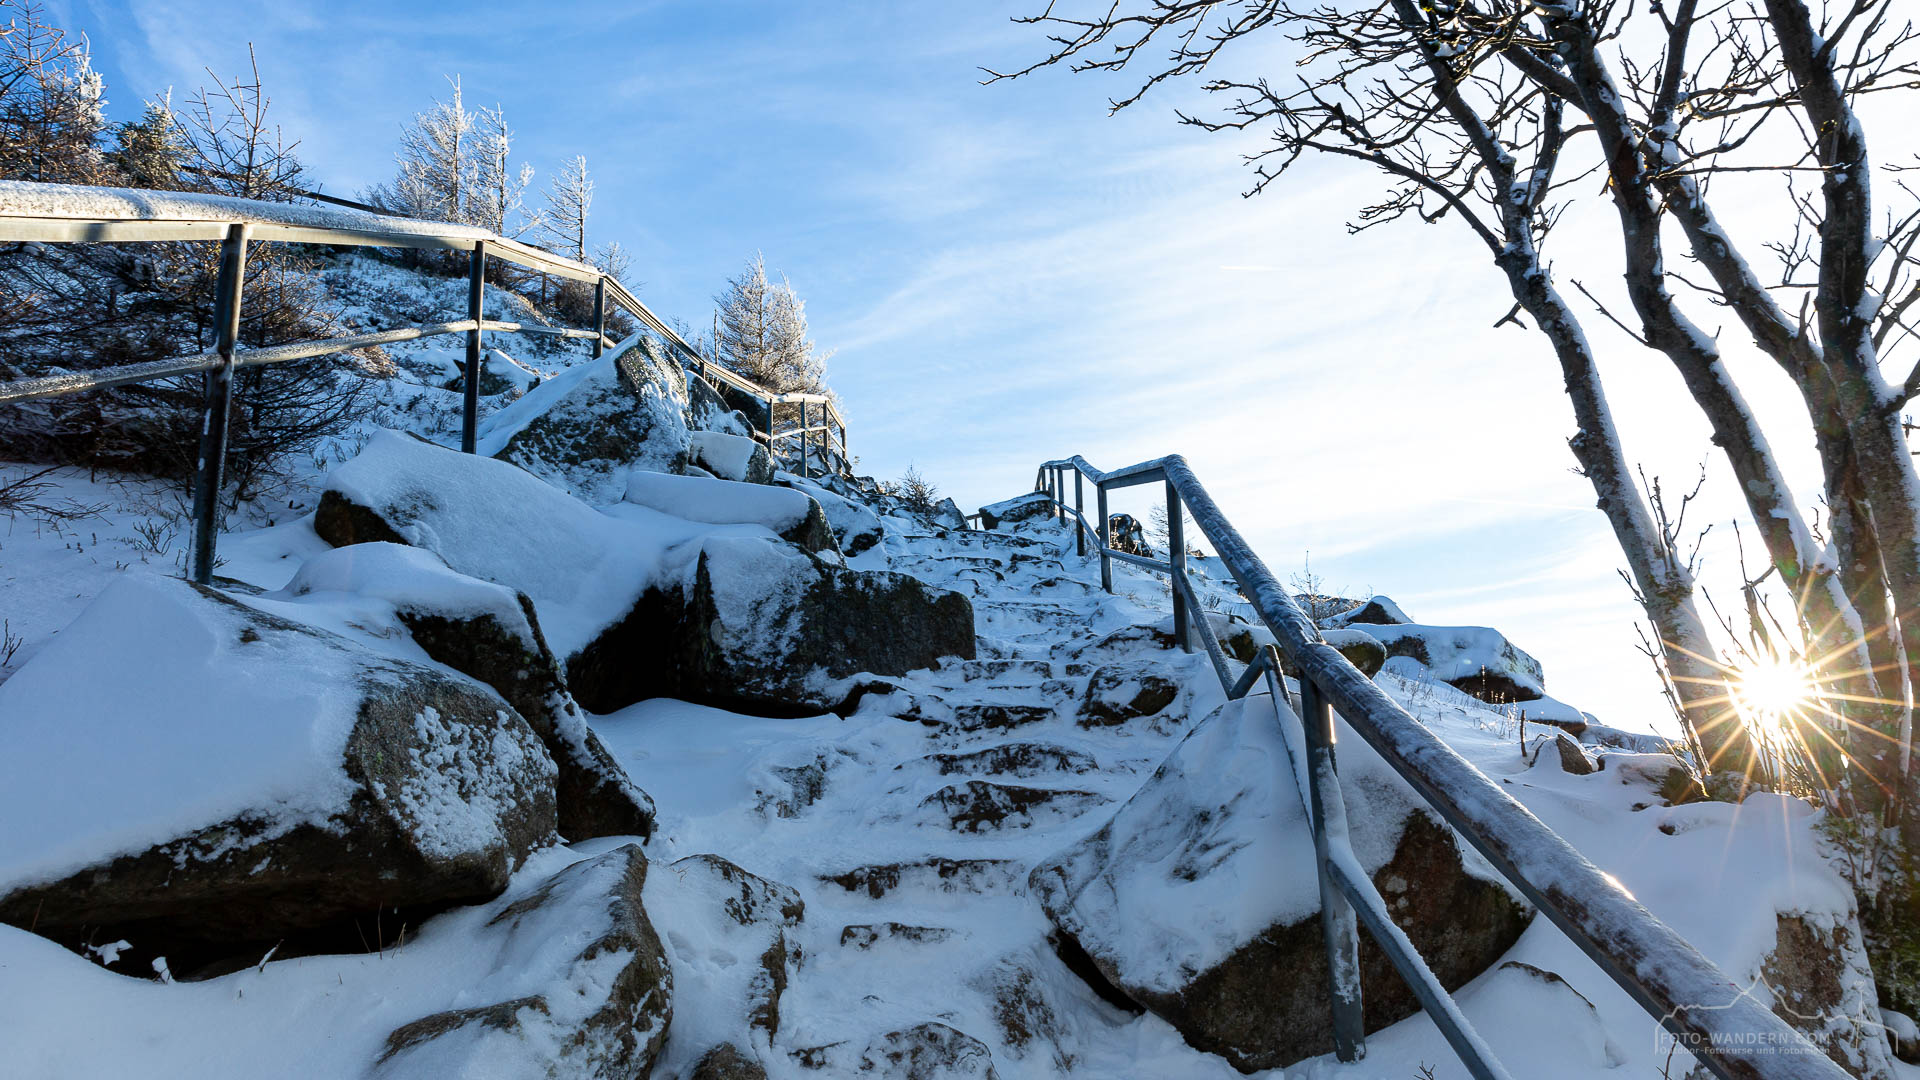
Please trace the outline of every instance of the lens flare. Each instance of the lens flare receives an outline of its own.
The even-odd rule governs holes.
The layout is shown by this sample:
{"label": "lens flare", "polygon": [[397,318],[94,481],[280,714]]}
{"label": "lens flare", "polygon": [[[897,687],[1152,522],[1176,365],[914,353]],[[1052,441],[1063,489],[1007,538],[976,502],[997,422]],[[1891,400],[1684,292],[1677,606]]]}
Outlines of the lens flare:
{"label": "lens flare", "polygon": [[1735,670],[1728,682],[1733,704],[1750,725],[1775,730],[1783,726],[1784,721],[1801,713],[1813,704],[1817,691],[1812,672],[1798,660],[1769,659],[1756,664]]}

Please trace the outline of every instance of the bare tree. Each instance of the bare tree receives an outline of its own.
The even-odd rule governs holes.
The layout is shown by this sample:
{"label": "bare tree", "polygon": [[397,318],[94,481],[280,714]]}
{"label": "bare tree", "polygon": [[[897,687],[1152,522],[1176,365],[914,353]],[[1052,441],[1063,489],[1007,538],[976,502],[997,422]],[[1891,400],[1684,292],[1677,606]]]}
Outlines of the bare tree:
{"label": "bare tree", "polygon": [[270,97],[265,93],[254,46],[249,42],[249,76],[226,80],[207,69],[213,87],[200,86],[189,97],[183,112],[172,117],[173,128],[184,141],[198,189],[241,198],[286,201],[296,199],[303,184],[304,166],[295,153],[299,141],[288,141],[277,124],[269,121]]}
{"label": "bare tree", "polygon": [[452,90],[450,100],[436,100],[402,129],[401,144],[395,156],[397,172],[392,182],[369,193],[374,202],[410,216],[456,223],[472,223],[477,181],[475,160],[480,141],[476,133],[481,117],[465,108],[461,80],[457,74],[446,78]]}

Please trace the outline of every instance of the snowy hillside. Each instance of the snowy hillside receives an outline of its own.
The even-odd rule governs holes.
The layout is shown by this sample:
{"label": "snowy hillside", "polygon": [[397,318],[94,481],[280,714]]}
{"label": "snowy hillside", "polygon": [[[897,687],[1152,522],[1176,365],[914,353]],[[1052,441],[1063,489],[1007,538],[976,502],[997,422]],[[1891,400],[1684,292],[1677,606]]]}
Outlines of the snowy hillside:
{"label": "snowy hillside", "polygon": [[[0,691],[0,1073],[28,1077],[897,1077],[1461,1077],[1467,1073],[1374,954],[1362,954],[1377,1019],[1364,1062],[1339,1066],[1328,1052],[1316,875],[1284,738],[1291,707],[1262,694],[1229,705],[1205,656],[1176,647],[1162,581],[1118,565],[1113,596],[1062,525],[1027,511],[974,531],[852,479],[778,475],[677,369],[634,341],[601,361],[524,336],[491,354],[481,456],[454,453],[457,339],[391,348],[377,411],[233,526],[212,591],[178,582],[178,493],[161,484],[60,471],[0,531],[0,596],[11,636]],[[1326,634],[1413,715],[1858,1076],[1920,1076],[1890,1057],[1843,879],[1812,807],[1780,795],[1707,802],[1667,756],[1539,695],[1551,673],[1491,629],[1420,625],[1382,598],[1326,620]],[[1692,1064],[1586,956],[1508,890],[1357,738],[1338,743],[1358,856],[1514,1077],[1683,1076]],[[334,292],[369,329],[448,310],[458,289],[356,257],[327,271]],[[1237,615],[1217,559],[1194,561],[1239,667],[1267,637]],[[500,318],[532,317],[504,296]]]}

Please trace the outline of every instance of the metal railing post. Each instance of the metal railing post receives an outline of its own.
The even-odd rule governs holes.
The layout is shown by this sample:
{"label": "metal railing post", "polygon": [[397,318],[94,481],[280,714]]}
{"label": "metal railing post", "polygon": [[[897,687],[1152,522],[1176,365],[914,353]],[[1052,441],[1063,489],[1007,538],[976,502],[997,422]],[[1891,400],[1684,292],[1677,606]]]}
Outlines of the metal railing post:
{"label": "metal railing post", "polygon": [[[1184,511],[1174,483],[1170,480],[1165,484],[1168,543],[1168,561],[1174,579],[1171,584],[1173,623],[1174,635],[1183,651],[1191,653],[1193,649],[1190,621],[1194,614],[1188,610],[1183,584],[1186,574],[1186,549],[1183,524]],[[1198,617],[1206,617],[1203,611]]]}
{"label": "metal railing post", "polygon": [[1109,551],[1112,545],[1112,540],[1108,506],[1108,489],[1105,483],[1096,481],[1096,503],[1102,588],[1106,593],[1113,594],[1112,561]]}
{"label": "metal railing post", "polygon": [[801,476],[810,478],[809,443],[811,437],[808,431],[810,424],[810,411],[808,402],[803,399],[800,403],[800,422],[799,431]]}
{"label": "metal railing post", "polygon": [[843,471],[843,475],[852,477],[851,459],[848,451],[847,428],[842,418],[839,424],[840,447]]}
{"label": "metal railing post", "polygon": [[1300,678],[1301,718],[1305,734],[1312,835],[1321,902],[1321,919],[1329,970],[1330,1007],[1336,1058],[1345,1063],[1365,1057],[1362,987],[1360,981],[1357,919],[1350,902],[1328,869],[1329,829],[1336,829],[1343,837],[1346,830],[1345,810],[1339,787],[1335,759],[1332,709],[1310,677]]}
{"label": "metal railing post", "polygon": [[1075,525],[1077,554],[1081,557],[1086,556],[1086,531],[1084,519],[1084,477],[1077,467],[1073,473],[1074,477],[1075,499],[1074,508],[1077,515]]}
{"label": "metal railing post", "polygon": [[604,349],[606,318],[606,278],[603,276],[596,281],[594,297],[593,324],[595,333],[591,355],[596,359],[602,356]]}
{"label": "metal railing post", "polygon": [[477,438],[477,423],[482,335],[477,323],[481,320],[484,299],[485,241],[476,241],[471,254],[469,275],[468,318],[476,323],[475,328],[468,332],[466,344],[462,432],[462,451],[471,454],[476,452]]}
{"label": "metal railing post", "polygon": [[228,439],[235,362],[234,357],[240,321],[249,224],[239,223],[230,226],[223,240],[216,290],[215,329],[220,366],[203,376],[204,399],[201,436],[193,497],[192,579],[199,584],[210,584],[215,562],[219,494]]}

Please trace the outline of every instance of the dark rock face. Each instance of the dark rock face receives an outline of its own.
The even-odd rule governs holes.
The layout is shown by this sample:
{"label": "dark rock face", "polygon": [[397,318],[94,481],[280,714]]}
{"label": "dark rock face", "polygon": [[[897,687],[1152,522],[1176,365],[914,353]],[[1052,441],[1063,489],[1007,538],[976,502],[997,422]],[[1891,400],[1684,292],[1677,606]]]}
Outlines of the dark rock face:
{"label": "dark rock face", "polygon": [[1002,859],[954,859],[935,857],[921,861],[883,864],[859,867],[839,874],[821,877],[822,882],[836,885],[851,893],[864,893],[871,899],[879,899],[904,884],[934,888],[947,892],[979,893],[1011,887],[1020,871],[1020,863]]}
{"label": "dark rock face", "polygon": [[352,791],[343,808],[326,821],[281,823],[268,805],[185,834],[138,853],[109,858],[59,880],[25,884],[0,897],[0,920],[69,944],[123,937],[168,958],[181,971],[239,953],[257,954],[276,942],[325,934],[384,908],[420,913],[497,896],[532,848],[551,840],[555,831],[554,766],[528,723],[482,686],[439,671],[369,652],[345,638],[247,608],[213,590],[177,583],[184,602],[221,606],[240,618],[240,640],[270,651],[317,647],[334,653],[358,672],[352,687],[360,698],[338,777]]}
{"label": "dark rock face", "polygon": [[911,944],[937,943],[949,939],[953,932],[949,928],[909,925],[894,922],[876,924],[851,924],[843,927],[839,945],[867,951],[882,942],[901,942]]}
{"label": "dark rock face", "polygon": [[1079,710],[1078,725],[1089,728],[1122,725],[1132,720],[1157,715],[1170,706],[1180,697],[1180,686],[1169,675],[1163,665],[1150,661],[1129,661],[1105,665],[1095,670]]}
{"label": "dark rock face", "polygon": [[936,524],[949,529],[963,530],[968,528],[966,516],[954,500],[948,497],[934,507],[931,517]]}
{"label": "dark rock face", "polygon": [[696,583],[685,609],[678,676],[681,693],[762,706],[828,708],[839,701],[811,677],[816,670],[835,680],[863,672],[890,676],[933,666],[943,657],[972,658],[975,647],[971,604],[960,594],[934,589],[907,575],[883,571],[860,572],[834,566],[814,557],[761,542],[709,542],[697,567]]}
{"label": "dark rock face", "polygon": [[1005,730],[1045,722],[1053,718],[1054,712],[1050,707],[989,702],[965,704],[953,707],[954,726],[966,731]]}
{"label": "dark rock face", "polygon": [[335,547],[374,542],[406,543],[405,539],[374,509],[356,503],[338,491],[330,489],[323,492],[317,506],[314,527],[317,534]]}
{"label": "dark rock face", "polygon": [[989,1048],[978,1039],[944,1024],[930,1022],[886,1034],[869,1045],[862,1056],[860,1073],[890,1080],[998,1080]]}
{"label": "dark rock face", "polygon": [[[535,1075],[590,1077],[599,1080],[637,1080],[648,1075],[665,1039],[672,1010],[672,979],[666,955],[641,903],[648,864],[639,846],[629,845],[562,870],[528,896],[509,905],[488,922],[476,947],[497,947],[503,956],[536,957],[554,970],[532,973],[553,990],[426,1016],[392,1031],[374,1076]],[[559,939],[580,946],[549,960]],[[609,957],[618,964],[609,974]]]}
{"label": "dark rock face", "polygon": [[[1332,1049],[1327,969],[1308,830],[1292,785],[1272,779],[1289,775],[1288,757],[1268,702],[1230,702],[1196,728],[1144,786],[1098,832],[1036,866],[1028,884],[1063,937],[1061,956],[1078,955],[1098,977],[1089,984],[1123,995],[1170,1022],[1192,1046],[1221,1055],[1244,1073],[1282,1067]],[[1419,808],[1418,797],[1354,736],[1339,737],[1342,793],[1348,805],[1356,855],[1385,900],[1391,915],[1450,990],[1497,962],[1524,929],[1531,915],[1504,888],[1470,870],[1457,837]],[[1363,933],[1360,959],[1366,1026],[1372,1031],[1410,1015],[1419,1007],[1385,956]]]}

